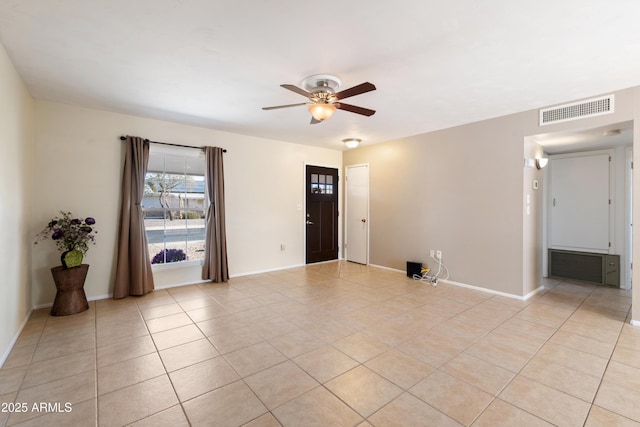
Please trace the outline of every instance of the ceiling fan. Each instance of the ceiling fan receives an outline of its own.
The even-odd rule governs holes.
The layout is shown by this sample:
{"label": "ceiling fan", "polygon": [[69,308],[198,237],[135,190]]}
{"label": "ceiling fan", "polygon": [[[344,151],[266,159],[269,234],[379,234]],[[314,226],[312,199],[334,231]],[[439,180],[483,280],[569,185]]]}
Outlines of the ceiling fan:
{"label": "ceiling fan", "polygon": [[282,84],[281,87],[307,97],[310,102],[283,105],[261,108],[264,110],[269,110],[293,107],[307,105],[312,116],[311,124],[319,123],[331,117],[334,112],[338,109],[366,116],[371,116],[375,114],[375,110],[343,103],[341,100],[354,96],[375,90],[377,89],[372,83],[366,82],[356,86],[337,92],[341,84],[340,79],[331,75],[319,74],[310,76],[303,80],[301,84],[305,89],[289,84]]}

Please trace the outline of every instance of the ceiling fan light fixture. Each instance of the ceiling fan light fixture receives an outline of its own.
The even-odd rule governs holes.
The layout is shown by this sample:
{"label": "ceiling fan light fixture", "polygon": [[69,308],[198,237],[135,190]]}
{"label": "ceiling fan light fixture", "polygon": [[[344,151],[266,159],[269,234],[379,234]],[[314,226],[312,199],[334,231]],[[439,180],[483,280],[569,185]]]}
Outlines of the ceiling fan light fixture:
{"label": "ceiling fan light fixture", "polygon": [[316,103],[309,106],[309,111],[313,117],[315,119],[319,121],[323,121],[330,118],[336,110],[336,107],[331,104],[325,103]]}
{"label": "ceiling fan light fixture", "polygon": [[361,139],[355,138],[347,138],[349,139],[344,139],[343,142],[347,148],[352,149],[358,147],[361,141]]}

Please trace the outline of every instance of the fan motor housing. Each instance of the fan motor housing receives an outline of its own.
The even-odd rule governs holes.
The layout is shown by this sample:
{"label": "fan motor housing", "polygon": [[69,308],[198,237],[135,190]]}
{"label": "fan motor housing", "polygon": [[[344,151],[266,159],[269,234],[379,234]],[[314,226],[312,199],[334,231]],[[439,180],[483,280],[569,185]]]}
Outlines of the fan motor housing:
{"label": "fan motor housing", "polygon": [[338,77],[332,75],[326,74],[315,74],[307,77],[302,81],[300,85],[306,90],[311,93],[328,93],[332,94],[336,92],[340,87],[342,83]]}

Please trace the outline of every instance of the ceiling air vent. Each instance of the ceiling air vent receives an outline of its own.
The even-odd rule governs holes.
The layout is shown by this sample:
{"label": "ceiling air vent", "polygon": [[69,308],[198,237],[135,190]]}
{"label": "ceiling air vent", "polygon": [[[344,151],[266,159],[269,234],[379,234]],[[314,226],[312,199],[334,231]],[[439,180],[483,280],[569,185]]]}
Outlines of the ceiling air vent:
{"label": "ceiling air vent", "polygon": [[539,111],[539,126],[552,124],[613,113],[614,111],[614,94],[609,95],[557,106],[543,109]]}

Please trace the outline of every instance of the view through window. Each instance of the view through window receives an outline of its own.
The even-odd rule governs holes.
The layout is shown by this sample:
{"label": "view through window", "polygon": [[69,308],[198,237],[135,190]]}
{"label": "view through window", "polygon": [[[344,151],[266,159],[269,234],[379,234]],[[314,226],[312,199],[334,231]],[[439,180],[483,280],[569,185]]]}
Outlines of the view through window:
{"label": "view through window", "polygon": [[148,169],[145,179],[143,203],[144,219],[150,257],[153,264],[199,260],[204,260],[205,221],[206,203],[204,173],[205,164],[203,152],[199,150],[162,146],[151,144]]}

